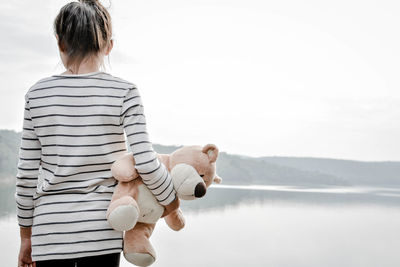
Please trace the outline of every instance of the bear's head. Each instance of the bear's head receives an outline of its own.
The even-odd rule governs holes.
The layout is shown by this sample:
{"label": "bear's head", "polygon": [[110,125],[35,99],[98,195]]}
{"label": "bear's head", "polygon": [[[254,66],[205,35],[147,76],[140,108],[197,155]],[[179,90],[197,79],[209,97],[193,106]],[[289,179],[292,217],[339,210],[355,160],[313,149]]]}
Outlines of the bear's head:
{"label": "bear's head", "polygon": [[206,193],[207,188],[214,182],[216,183],[220,183],[222,179],[216,174],[216,162],[218,155],[218,148],[213,144],[208,144],[204,146],[185,146],[173,152],[170,156],[169,163],[172,179],[179,198],[186,200],[191,200],[197,198],[203,197]]}

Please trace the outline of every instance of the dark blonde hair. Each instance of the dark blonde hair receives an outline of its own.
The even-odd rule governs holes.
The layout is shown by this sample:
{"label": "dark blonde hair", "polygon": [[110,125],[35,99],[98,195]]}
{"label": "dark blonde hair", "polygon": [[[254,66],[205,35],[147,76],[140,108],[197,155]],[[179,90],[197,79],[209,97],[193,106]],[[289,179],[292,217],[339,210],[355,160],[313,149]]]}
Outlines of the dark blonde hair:
{"label": "dark blonde hair", "polygon": [[79,67],[83,60],[87,59],[93,56],[97,56],[99,52],[104,51],[110,42],[112,35],[112,27],[110,14],[104,6],[97,0],[80,0],[77,2],[71,2],[62,7],[54,22],[54,31],[58,38],[58,44],[60,48],[67,56],[67,69],[71,66]]}

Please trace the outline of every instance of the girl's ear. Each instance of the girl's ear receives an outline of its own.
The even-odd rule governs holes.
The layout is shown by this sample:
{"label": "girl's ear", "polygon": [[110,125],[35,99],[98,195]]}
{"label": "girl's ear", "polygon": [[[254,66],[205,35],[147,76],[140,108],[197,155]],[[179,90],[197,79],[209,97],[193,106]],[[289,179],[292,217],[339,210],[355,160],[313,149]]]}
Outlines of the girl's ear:
{"label": "girl's ear", "polygon": [[64,52],[64,48],[60,43],[59,38],[57,34],[55,34],[55,38],[56,38],[59,49],[61,52]]}
{"label": "girl's ear", "polygon": [[111,51],[113,47],[113,39],[110,39],[110,41],[107,47],[105,54],[106,56],[109,55],[109,54]]}

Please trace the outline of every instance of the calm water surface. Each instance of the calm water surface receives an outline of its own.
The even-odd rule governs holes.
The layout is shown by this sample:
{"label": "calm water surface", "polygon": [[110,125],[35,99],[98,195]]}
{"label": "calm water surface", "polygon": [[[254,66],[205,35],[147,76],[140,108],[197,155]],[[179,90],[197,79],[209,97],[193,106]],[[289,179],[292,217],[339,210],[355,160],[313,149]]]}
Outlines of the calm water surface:
{"label": "calm water surface", "polygon": [[[239,266],[308,267],[332,266],[371,267],[400,266],[400,192],[396,189],[365,188],[353,189],[346,188],[316,189],[289,187],[246,187],[220,187],[209,190],[205,199],[183,204],[183,208],[187,222],[186,228],[179,232],[171,231],[163,221],[159,222],[152,236],[152,240],[159,257],[153,267]],[[18,229],[14,214],[9,213],[0,218],[0,250],[3,256],[2,266],[15,266],[19,246]],[[133,266],[122,259],[121,267]]]}

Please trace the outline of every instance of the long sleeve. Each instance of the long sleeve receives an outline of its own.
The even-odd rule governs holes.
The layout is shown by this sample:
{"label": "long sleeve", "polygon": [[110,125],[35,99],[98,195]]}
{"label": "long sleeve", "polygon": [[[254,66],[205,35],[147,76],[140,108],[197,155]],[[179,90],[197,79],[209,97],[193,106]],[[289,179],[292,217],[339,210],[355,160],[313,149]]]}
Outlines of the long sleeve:
{"label": "long sleeve", "polygon": [[176,195],[170,175],[165,165],[158,160],[157,155],[152,146],[152,144],[149,140],[149,136],[146,129],[146,122],[143,105],[137,88],[134,87],[127,90],[128,91],[124,98],[121,111],[121,123],[123,126],[135,160],[135,167],[142,178],[144,183],[154,195],[160,204],[165,205],[169,204],[175,199]]}
{"label": "long sleeve", "polygon": [[19,158],[17,167],[15,200],[17,205],[17,217],[19,225],[23,227],[28,227],[32,226],[34,205],[33,204],[33,196],[37,186],[39,170],[41,158],[41,145],[33,127],[30,111],[28,95],[26,93],[25,98],[25,105],[23,125],[21,140],[19,151]]}

